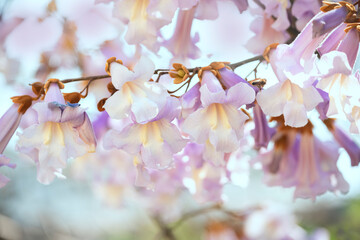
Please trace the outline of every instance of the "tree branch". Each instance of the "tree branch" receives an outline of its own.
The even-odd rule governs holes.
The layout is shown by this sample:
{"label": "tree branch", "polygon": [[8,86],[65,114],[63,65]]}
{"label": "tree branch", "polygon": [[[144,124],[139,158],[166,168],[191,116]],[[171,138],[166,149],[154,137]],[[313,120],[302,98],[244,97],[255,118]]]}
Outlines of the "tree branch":
{"label": "tree branch", "polygon": [[[105,75],[99,75],[91,76],[76,78],[64,79],[60,81],[65,84],[68,83],[83,81],[92,81],[101,79],[110,78],[111,76],[107,74]],[[259,55],[242,61],[230,64],[229,67],[233,70],[237,69],[236,68],[251,62],[256,61],[263,61],[264,59],[265,58],[261,55]],[[154,76],[155,74],[159,74],[162,72],[168,72],[172,69],[157,69],[154,72]],[[197,71],[200,68],[196,67],[194,68],[189,68],[188,71],[191,72]]]}

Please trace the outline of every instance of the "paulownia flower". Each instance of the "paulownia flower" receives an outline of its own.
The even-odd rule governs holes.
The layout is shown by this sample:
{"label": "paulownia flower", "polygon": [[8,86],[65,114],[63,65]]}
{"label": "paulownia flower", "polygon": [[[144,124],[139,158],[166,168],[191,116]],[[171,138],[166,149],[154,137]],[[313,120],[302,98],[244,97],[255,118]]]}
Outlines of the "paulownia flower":
{"label": "paulownia flower", "polygon": [[36,165],[38,170],[37,177],[38,181],[44,184],[49,184],[54,180],[55,176],[64,177],[61,172],[66,166],[67,159],[81,156],[88,152],[94,152],[96,147],[96,141],[90,120],[84,109],[80,108],[78,104],[66,104],[63,96],[59,90],[65,86],[56,79],[50,79],[45,86],[46,94],[44,101],[35,104],[33,108],[37,113],[38,124],[33,125],[25,129],[19,136],[19,140],[17,146],[18,150],[32,158]]}
{"label": "paulownia flower", "polygon": [[165,106],[167,98],[170,97],[165,89],[162,85],[155,82],[149,82],[154,72],[155,67],[149,58],[142,57],[134,67],[133,72],[126,67],[118,62],[113,62],[109,63],[109,71],[111,75],[113,86],[118,90],[109,98],[107,100],[104,106],[105,110],[107,111],[111,118],[118,119],[126,118],[130,116],[136,123],[145,123],[156,117],[159,113],[161,109]]}
{"label": "paulownia flower", "polygon": [[187,141],[183,139],[177,127],[172,122],[179,114],[179,103],[177,99],[170,97],[157,116],[143,124],[133,123],[122,129],[120,132],[115,130],[110,130],[105,137],[104,142],[105,148],[113,148],[113,147],[124,150],[138,159],[137,162],[144,164],[146,168],[155,169],[161,169],[168,168],[173,162],[172,157],[174,154],[182,150]]}
{"label": "paulownia flower", "polygon": [[[200,95],[202,107],[189,115],[182,124],[182,130],[187,133],[198,143],[210,146],[217,152],[227,153],[235,151],[239,146],[239,142],[243,134],[243,125],[248,117],[239,109],[242,105],[252,103],[255,97],[255,92],[248,84],[240,82],[225,91],[222,87],[219,81],[211,71],[203,71],[200,90]],[[211,147],[206,149],[210,151]]]}

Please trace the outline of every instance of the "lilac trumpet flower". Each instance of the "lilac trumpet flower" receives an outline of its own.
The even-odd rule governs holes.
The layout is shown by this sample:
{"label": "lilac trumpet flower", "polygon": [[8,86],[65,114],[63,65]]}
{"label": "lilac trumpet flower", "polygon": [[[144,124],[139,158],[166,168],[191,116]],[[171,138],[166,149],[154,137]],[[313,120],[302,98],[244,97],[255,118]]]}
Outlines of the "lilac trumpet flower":
{"label": "lilac trumpet flower", "polygon": [[116,148],[121,149],[133,156],[135,165],[144,164],[145,167],[149,169],[164,169],[170,167],[173,163],[173,155],[182,150],[185,146],[187,141],[183,139],[177,127],[171,122],[180,115],[179,107],[179,103],[177,99],[170,97],[157,116],[147,122],[142,124],[138,123],[132,123],[125,127],[121,131],[111,130],[104,136],[104,147],[107,149]]}
{"label": "lilac trumpet flower", "polygon": [[199,35],[197,34],[193,37],[191,37],[191,30],[192,24],[195,14],[197,7],[195,6],[187,10],[180,10],[177,17],[177,21],[175,31],[172,37],[164,43],[165,45],[173,55],[173,61],[179,61],[184,62],[187,58],[195,59],[200,56],[200,52],[199,48],[195,45],[199,40]]}
{"label": "lilac trumpet flower", "polygon": [[[205,155],[210,156],[215,156],[219,153],[223,153],[221,155],[232,152],[238,149],[243,133],[243,126],[248,117],[239,108],[243,105],[248,104],[253,102],[255,98],[255,91],[247,84],[240,82],[226,90],[224,90],[218,78],[210,71],[204,71],[202,74],[200,92],[202,107],[192,113],[186,118],[181,127],[184,132],[189,134],[196,143],[203,144],[206,146]],[[220,163],[218,156],[216,161],[211,160],[216,165]]]}
{"label": "lilac trumpet flower", "polygon": [[19,134],[19,140],[17,146],[18,150],[33,159],[37,167],[37,177],[38,181],[44,184],[49,184],[54,180],[55,176],[65,178],[62,174],[62,169],[66,167],[67,159],[71,157],[75,158],[83,155],[88,152],[94,152],[96,147],[96,141],[94,132],[89,118],[84,109],[80,108],[78,104],[66,104],[63,96],[59,90],[65,86],[56,79],[50,79],[45,85],[46,93],[44,101],[35,104],[33,108],[37,113],[37,117],[38,123],[24,129],[23,133]]}
{"label": "lilac trumpet flower", "polygon": [[338,159],[338,148],[336,144],[328,143],[324,143],[320,141],[315,137],[313,135],[308,126],[305,126],[301,133],[299,154],[298,157],[298,166],[295,175],[296,181],[295,185],[296,189],[294,194],[294,198],[311,198],[315,201],[316,196],[323,194],[328,191],[335,192],[347,193],[349,189],[349,184],[347,183],[338,169],[336,164]]}

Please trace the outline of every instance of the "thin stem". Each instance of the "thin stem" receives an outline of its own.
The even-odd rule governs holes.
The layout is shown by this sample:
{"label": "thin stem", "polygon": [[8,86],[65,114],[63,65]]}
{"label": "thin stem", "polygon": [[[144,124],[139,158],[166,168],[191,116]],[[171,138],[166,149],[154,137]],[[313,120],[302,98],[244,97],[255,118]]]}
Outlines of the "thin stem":
{"label": "thin stem", "polygon": [[229,67],[233,70],[237,69],[236,68],[246,64],[254,61],[258,61],[262,62],[264,59],[263,55],[260,55],[256,56],[252,58],[247,59],[236,63],[230,64]]}
{"label": "thin stem", "polygon": [[[65,84],[67,83],[83,81],[92,81],[100,79],[103,79],[111,77],[111,76],[107,74],[105,75],[99,75],[84,77],[76,78],[64,79],[60,81]],[[247,59],[242,61],[231,64],[228,66],[233,70],[237,69],[236,68],[251,62],[256,61],[263,61],[264,59],[265,58],[261,55],[259,55],[252,58]],[[154,74],[164,74],[170,71],[170,69],[156,69],[154,72]],[[197,67],[194,67],[196,68],[189,68],[188,71],[191,72],[196,72],[201,68]],[[165,73],[161,73],[161,72],[165,72]]]}
{"label": "thin stem", "polygon": [[65,84],[68,83],[82,81],[92,81],[100,79],[108,78],[112,76],[109,75],[95,75],[97,76],[92,76],[76,78],[66,79],[60,81]]}

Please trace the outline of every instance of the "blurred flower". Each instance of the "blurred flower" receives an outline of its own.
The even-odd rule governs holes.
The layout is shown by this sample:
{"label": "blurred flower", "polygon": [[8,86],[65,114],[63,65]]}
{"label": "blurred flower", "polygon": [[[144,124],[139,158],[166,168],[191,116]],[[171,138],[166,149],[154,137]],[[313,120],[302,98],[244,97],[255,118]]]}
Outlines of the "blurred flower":
{"label": "blurred flower", "polygon": [[[0,154],[0,167],[6,166],[11,168],[15,168],[16,166],[15,164],[11,164],[9,159],[4,156],[5,155]],[[0,188],[4,187],[9,181],[9,179],[0,173]]]}

